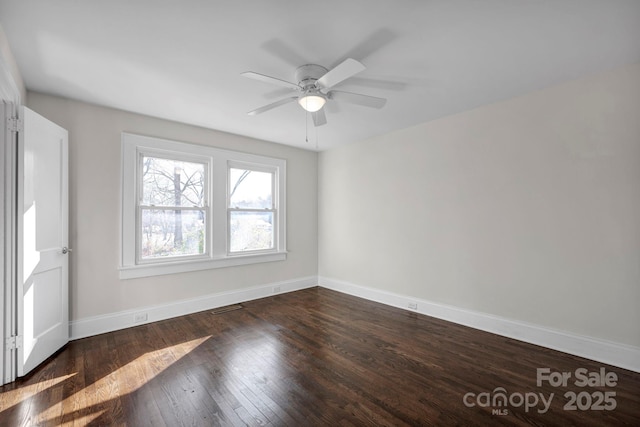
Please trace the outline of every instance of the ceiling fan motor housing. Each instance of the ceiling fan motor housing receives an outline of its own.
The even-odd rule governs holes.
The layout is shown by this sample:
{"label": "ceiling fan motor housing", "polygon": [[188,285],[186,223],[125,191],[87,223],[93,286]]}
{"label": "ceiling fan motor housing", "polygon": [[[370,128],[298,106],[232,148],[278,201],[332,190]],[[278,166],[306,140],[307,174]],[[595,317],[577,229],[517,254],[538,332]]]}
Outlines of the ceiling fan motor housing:
{"label": "ceiling fan motor housing", "polygon": [[304,90],[315,89],[315,84],[318,79],[325,75],[328,71],[326,68],[319,65],[313,64],[308,64],[301,66],[296,69],[295,77],[300,87]]}

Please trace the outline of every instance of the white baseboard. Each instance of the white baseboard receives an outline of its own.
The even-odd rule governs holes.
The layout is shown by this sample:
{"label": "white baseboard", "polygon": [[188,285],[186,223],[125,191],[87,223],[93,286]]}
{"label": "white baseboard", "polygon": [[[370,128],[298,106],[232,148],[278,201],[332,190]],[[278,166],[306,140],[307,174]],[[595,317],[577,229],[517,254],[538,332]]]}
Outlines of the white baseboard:
{"label": "white baseboard", "polygon": [[[415,312],[507,337],[571,354],[636,372],[640,372],[640,348],[565,332],[483,313],[464,309],[367,287],[325,277],[318,277],[318,284],[322,287],[406,310]],[[417,303],[417,310],[408,309],[410,303]]]}
{"label": "white baseboard", "polygon": [[[284,293],[319,286],[402,309],[415,312],[507,337],[571,354],[640,373],[640,348],[556,330],[500,317],[385,291],[324,277],[311,276],[303,278],[261,285],[254,287],[203,296],[161,305],[150,306],[72,321],[70,325],[70,339],[73,340],[179,316],[216,308],[275,295],[273,291],[274,287],[280,287],[280,293]],[[147,317],[146,321],[134,322],[135,316],[146,313]],[[417,303],[417,310],[408,309],[409,303]]]}
{"label": "white baseboard", "polygon": [[[311,276],[297,279],[267,284],[249,288],[207,295],[196,298],[178,301],[167,304],[144,307],[81,319],[70,322],[70,339],[73,340],[166,319],[243,302],[317,286],[317,276]],[[147,314],[146,321],[134,322],[135,317],[141,314]],[[274,292],[274,287],[280,287],[280,292]]]}

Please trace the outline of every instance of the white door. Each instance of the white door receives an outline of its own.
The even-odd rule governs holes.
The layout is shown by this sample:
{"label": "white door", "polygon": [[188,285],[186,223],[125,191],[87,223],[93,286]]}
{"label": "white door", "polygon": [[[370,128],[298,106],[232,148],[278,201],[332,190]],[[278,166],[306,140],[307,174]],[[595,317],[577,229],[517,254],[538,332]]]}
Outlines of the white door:
{"label": "white door", "polygon": [[68,306],[68,137],[67,131],[25,107],[21,107],[20,116],[23,121],[24,131],[19,131],[18,188],[18,288],[17,292],[18,324],[18,376],[24,376],[69,341]]}

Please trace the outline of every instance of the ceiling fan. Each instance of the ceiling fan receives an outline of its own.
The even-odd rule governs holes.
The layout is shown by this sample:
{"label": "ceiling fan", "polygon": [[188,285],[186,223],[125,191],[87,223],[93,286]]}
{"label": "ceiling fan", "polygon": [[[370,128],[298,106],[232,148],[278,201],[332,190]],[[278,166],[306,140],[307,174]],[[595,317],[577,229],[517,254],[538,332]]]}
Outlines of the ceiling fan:
{"label": "ceiling fan", "polygon": [[385,105],[387,99],[360,94],[334,90],[330,89],[362,71],[366,68],[363,64],[353,58],[348,58],[331,70],[319,65],[313,64],[302,65],[296,69],[295,78],[298,83],[294,83],[254,72],[247,72],[241,73],[242,76],[264,82],[277,85],[298,92],[295,96],[288,97],[248,112],[248,115],[256,115],[297,100],[301,107],[312,114],[314,125],[318,127],[327,123],[323,107],[327,101],[332,100],[343,101],[368,107],[381,108]]}

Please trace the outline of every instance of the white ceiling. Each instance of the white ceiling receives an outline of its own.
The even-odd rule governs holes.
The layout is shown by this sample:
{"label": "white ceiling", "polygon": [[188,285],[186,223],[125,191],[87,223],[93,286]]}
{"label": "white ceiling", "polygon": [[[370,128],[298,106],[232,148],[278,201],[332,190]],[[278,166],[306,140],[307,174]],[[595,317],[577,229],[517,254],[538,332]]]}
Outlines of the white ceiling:
{"label": "white ceiling", "polygon": [[[28,89],[153,116],[310,149],[324,149],[356,141],[512,97],[575,78],[640,61],[640,0],[454,0],[448,1],[392,0],[331,0],[327,1],[267,0],[122,0],[100,1],[58,0],[0,0],[0,21]],[[294,82],[295,67],[311,62],[331,68],[349,56],[362,62],[367,69],[338,88],[389,99],[381,110],[330,101],[326,108],[328,124],[315,129],[310,121],[306,143],[306,113],[295,102],[253,117],[246,112],[290,95],[286,90],[239,76],[249,70]]]}

